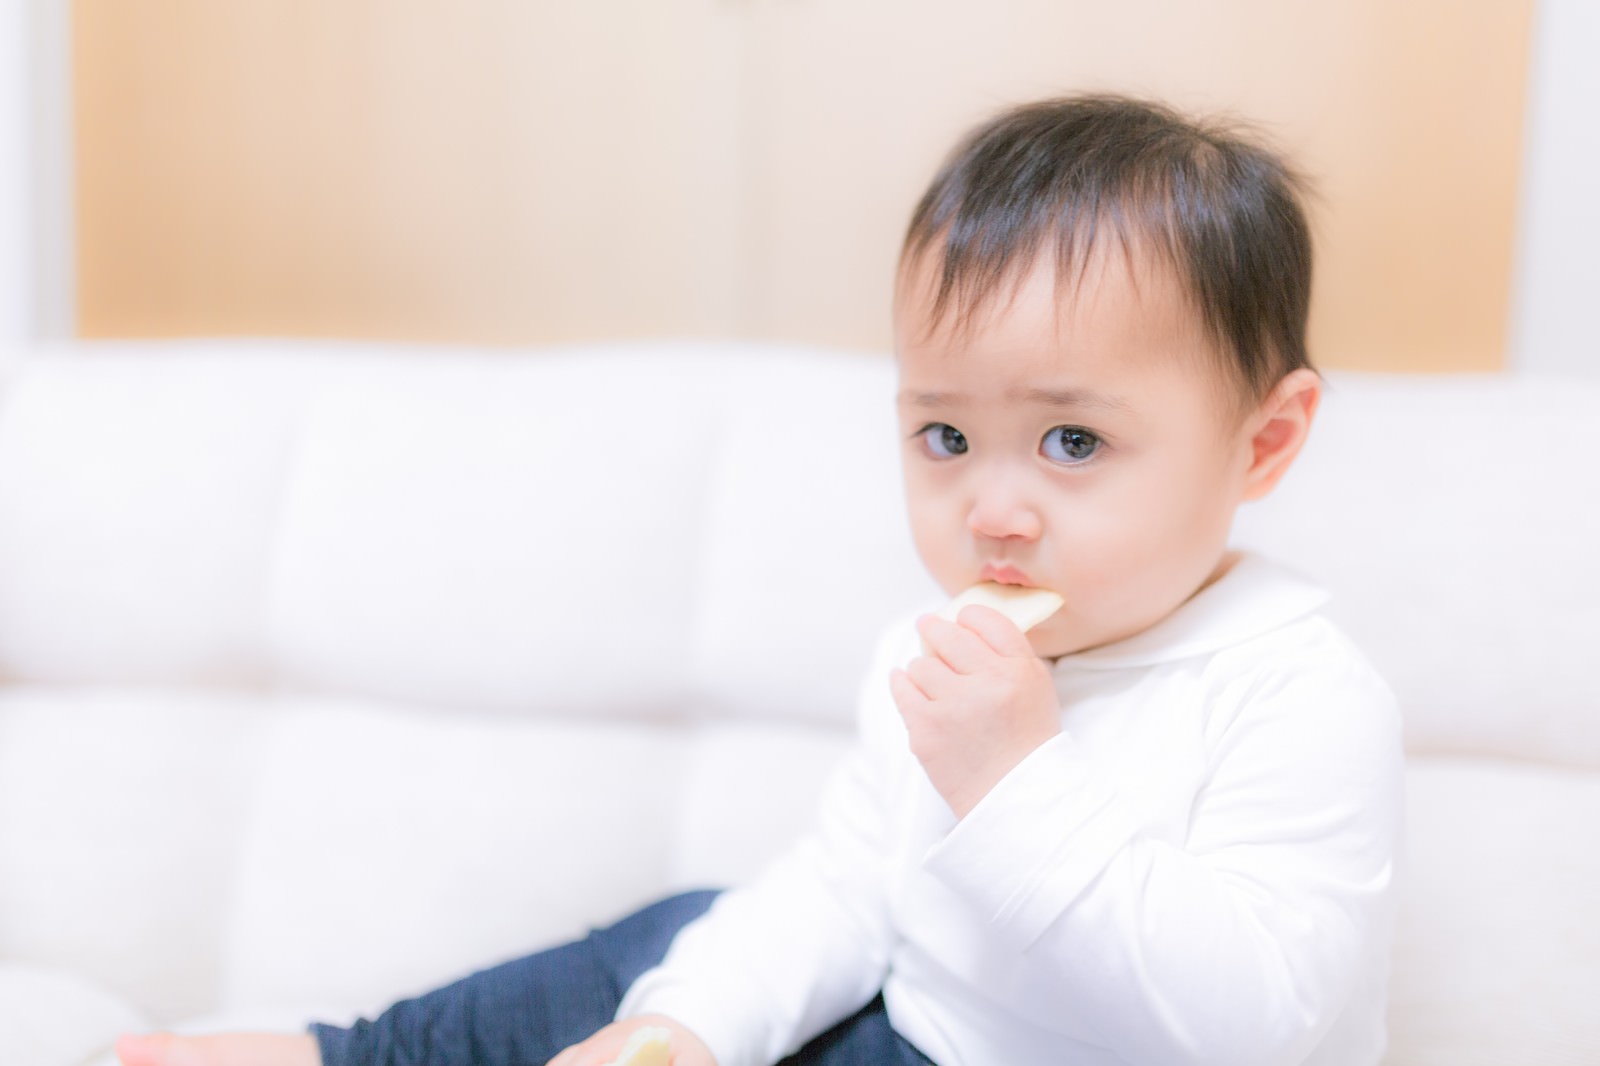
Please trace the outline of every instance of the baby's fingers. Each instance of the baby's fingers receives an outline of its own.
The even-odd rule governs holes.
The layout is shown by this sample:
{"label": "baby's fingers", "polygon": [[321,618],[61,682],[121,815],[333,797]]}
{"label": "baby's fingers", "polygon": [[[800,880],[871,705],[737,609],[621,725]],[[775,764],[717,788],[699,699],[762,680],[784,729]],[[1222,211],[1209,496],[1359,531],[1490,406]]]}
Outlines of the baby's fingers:
{"label": "baby's fingers", "polygon": [[924,648],[930,656],[936,656],[958,674],[970,674],[980,672],[992,662],[995,652],[981,635],[964,622],[957,623],[935,615],[926,615],[917,620],[917,628]]}
{"label": "baby's fingers", "polygon": [[890,671],[889,680],[891,694],[901,712],[919,708],[929,702],[929,697],[911,678],[906,670],[897,668]]}
{"label": "baby's fingers", "polygon": [[983,605],[967,605],[958,616],[961,627],[978,638],[995,652],[1008,657],[1034,657],[1034,652],[1023,630],[1015,623],[999,611]]}
{"label": "baby's fingers", "polygon": [[913,659],[905,668],[906,676],[928,700],[935,701],[948,696],[953,690],[953,685],[959,682],[960,676],[953,668],[938,657],[926,656]]}

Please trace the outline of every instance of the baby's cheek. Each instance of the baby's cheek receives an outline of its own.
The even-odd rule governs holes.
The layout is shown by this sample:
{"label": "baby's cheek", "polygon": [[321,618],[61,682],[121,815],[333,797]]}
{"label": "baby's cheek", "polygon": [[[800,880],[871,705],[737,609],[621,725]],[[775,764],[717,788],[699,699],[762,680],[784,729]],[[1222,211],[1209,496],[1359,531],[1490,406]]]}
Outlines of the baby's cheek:
{"label": "baby's cheek", "polygon": [[1084,586],[1085,594],[1115,595],[1148,568],[1168,565],[1175,554],[1182,554],[1189,539],[1186,530],[1189,517],[1154,505],[1143,496],[1117,501],[1116,507],[1080,517],[1068,527],[1067,565]]}
{"label": "baby's cheek", "polygon": [[[1067,603],[1056,619],[1036,634],[1035,650],[1050,657],[1098,646],[1128,635],[1147,622],[1167,581],[1160,573],[1172,560],[1155,557],[1131,538],[1122,538],[1098,551],[1076,554],[1066,569],[1060,590]],[[1071,645],[1062,651],[1061,644]]]}
{"label": "baby's cheek", "polygon": [[927,513],[919,514],[915,507],[909,514],[915,548],[924,567],[946,593],[953,596],[961,591],[971,580],[970,566],[966,563],[959,534],[951,531],[949,523],[940,521],[937,516]]}

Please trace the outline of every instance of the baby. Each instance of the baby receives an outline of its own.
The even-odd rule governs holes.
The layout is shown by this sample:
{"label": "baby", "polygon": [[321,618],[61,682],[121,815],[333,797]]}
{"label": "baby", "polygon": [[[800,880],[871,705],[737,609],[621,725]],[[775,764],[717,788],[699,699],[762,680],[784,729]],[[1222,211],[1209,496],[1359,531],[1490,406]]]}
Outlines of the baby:
{"label": "baby", "polygon": [[129,1037],[117,1046],[126,1066],[608,1063],[641,1026],[664,1029],[674,1066],[879,1063],[1009,1066],[1043,1063],[1377,1064],[1383,1055],[1388,943],[1401,808],[1400,724],[1388,689],[1320,611],[1326,595],[1299,576],[1227,546],[1236,507],[1270,492],[1293,462],[1312,424],[1322,386],[1305,353],[1311,246],[1294,176],[1274,155],[1239,134],[1139,101],[1090,95],[1027,105],[984,125],[957,149],[913,213],[897,281],[895,324],[905,490],[916,547],[929,572],[952,595],[981,581],[1054,590],[1063,605],[1026,633],[995,608],[966,605],[953,620],[927,614],[886,634],[861,695],[858,742],[824,795],[816,828],[748,886],[667,900],[577,943],[491,969],[345,1029],[313,1025],[310,1036]]}

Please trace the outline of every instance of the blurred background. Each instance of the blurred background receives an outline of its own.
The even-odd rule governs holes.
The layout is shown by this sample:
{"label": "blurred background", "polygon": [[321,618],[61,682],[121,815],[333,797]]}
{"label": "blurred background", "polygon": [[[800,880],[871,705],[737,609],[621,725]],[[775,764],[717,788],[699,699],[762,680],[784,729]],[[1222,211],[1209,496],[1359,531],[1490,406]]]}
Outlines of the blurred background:
{"label": "blurred background", "polygon": [[1600,157],[1600,78],[1588,59],[1600,46],[1600,6],[1586,0],[647,0],[7,0],[0,45],[0,289],[0,327],[11,337],[319,336],[520,346],[640,337],[752,338],[887,350],[890,279],[908,212],[951,143],[974,122],[1013,102],[1072,90],[1106,89],[1160,97],[1189,109],[1249,118],[1314,178],[1318,266],[1312,353],[1323,367],[1397,370],[1600,369],[1578,314],[1599,286],[1600,208],[1590,190]]}

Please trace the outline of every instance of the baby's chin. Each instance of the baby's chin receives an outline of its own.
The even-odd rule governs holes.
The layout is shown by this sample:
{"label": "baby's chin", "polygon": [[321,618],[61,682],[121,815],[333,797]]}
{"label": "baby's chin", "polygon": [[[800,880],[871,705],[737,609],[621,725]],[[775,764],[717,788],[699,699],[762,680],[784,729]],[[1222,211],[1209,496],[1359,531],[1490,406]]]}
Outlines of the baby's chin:
{"label": "baby's chin", "polygon": [[1130,638],[1149,626],[1143,625],[1128,626],[1120,629],[1109,627],[1086,628],[1079,620],[1062,613],[1029,630],[1026,635],[1030,645],[1042,659],[1054,660],[1083,652],[1098,650]]}

